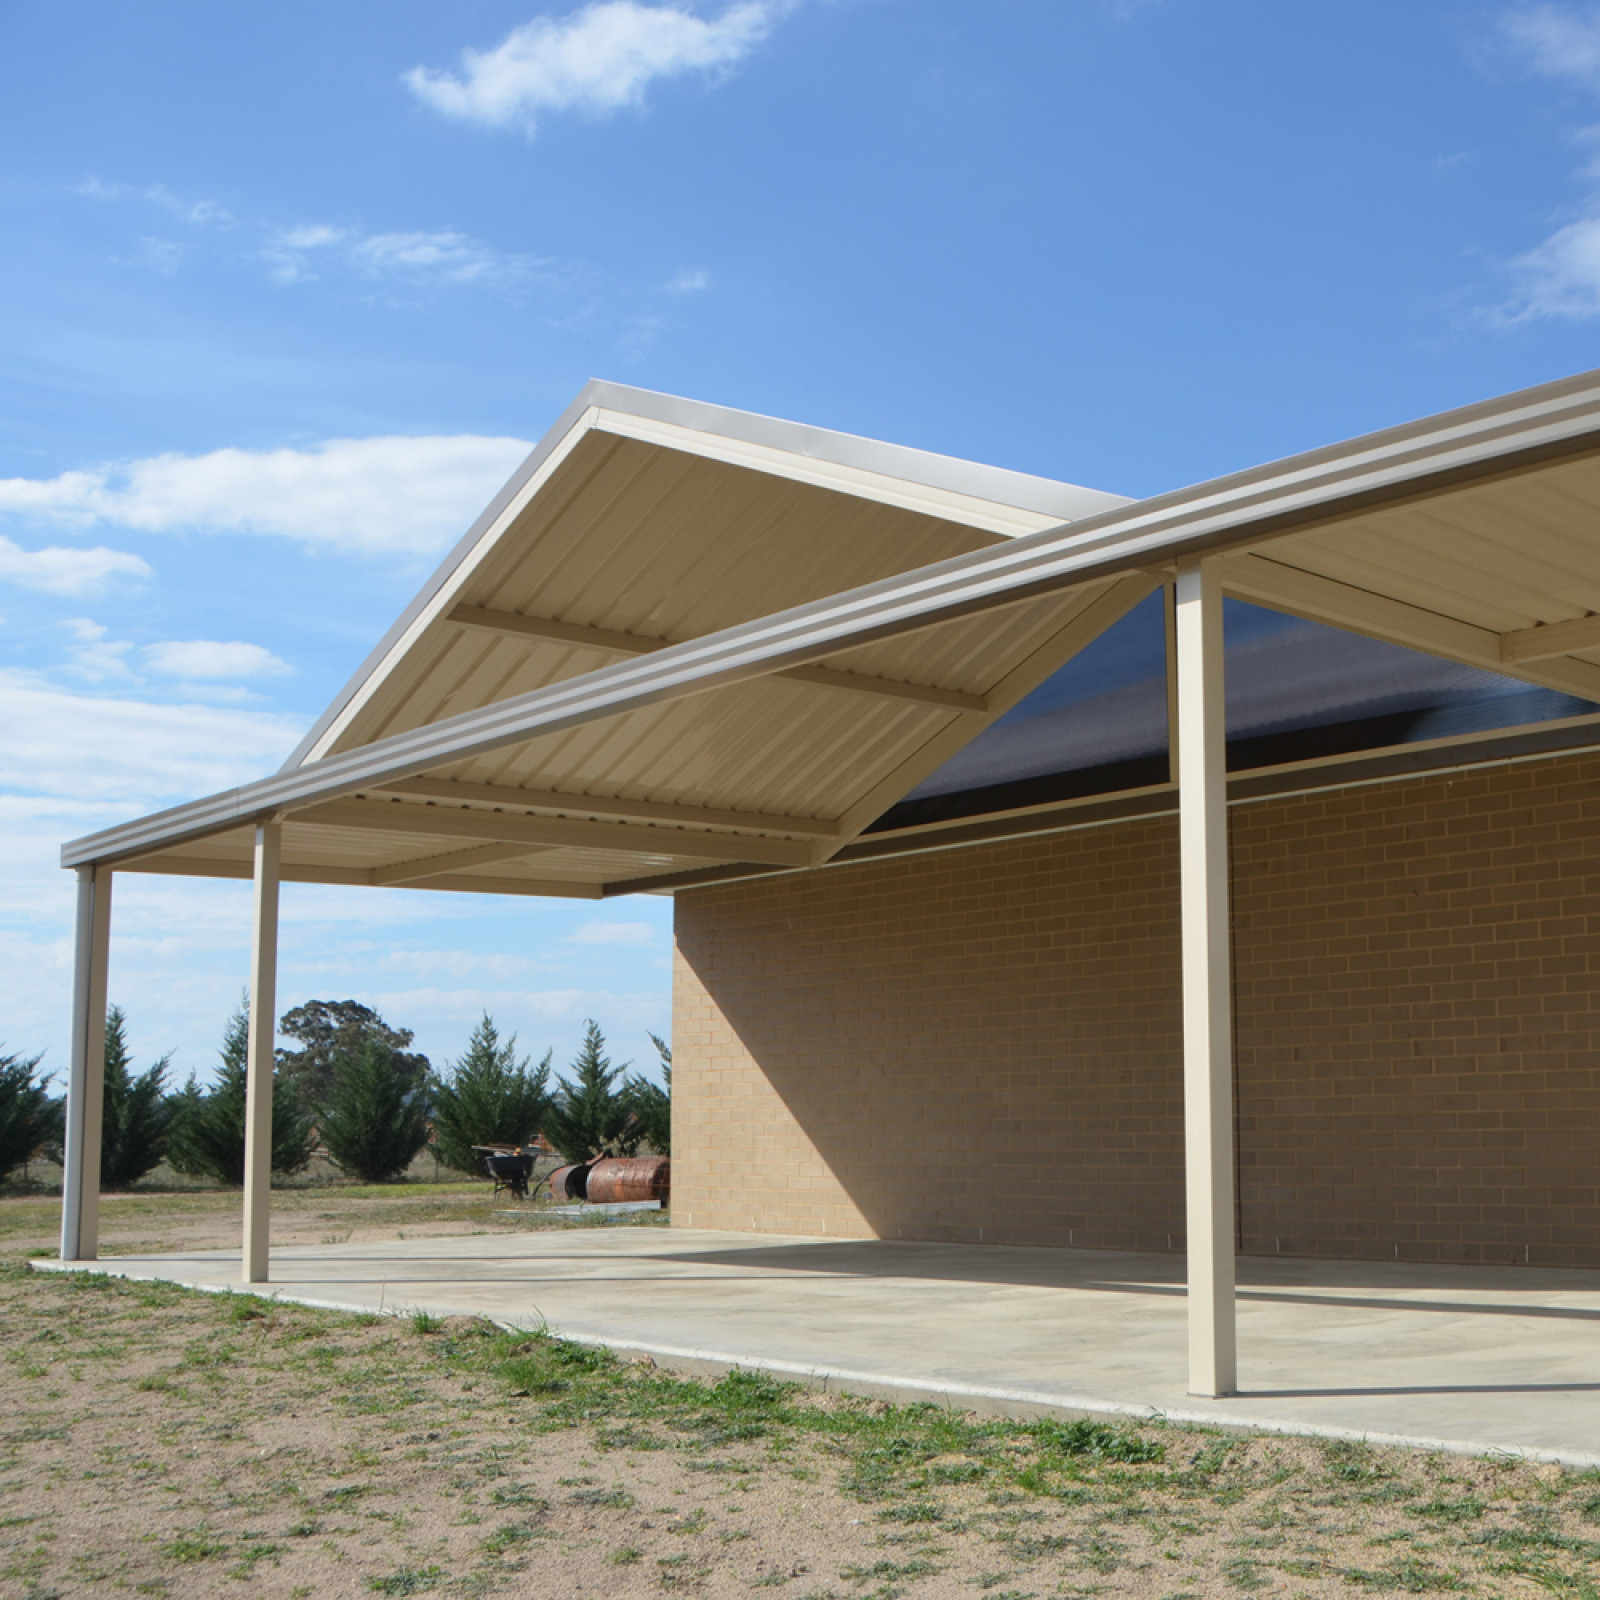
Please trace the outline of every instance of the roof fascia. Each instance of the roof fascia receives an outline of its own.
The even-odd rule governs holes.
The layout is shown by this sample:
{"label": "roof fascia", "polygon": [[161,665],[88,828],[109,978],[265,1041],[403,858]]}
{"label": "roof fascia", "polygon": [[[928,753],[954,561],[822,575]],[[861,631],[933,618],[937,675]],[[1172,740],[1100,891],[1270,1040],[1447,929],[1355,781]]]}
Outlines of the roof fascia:
{"label": "roof fascia", "polygon": [[595,379],[583,391],[591,404],[622,419],[633,418],[768,452],[804,459],[865,476],[895,480],[914,486],[1049,517],[1056,522],[1072,521],[1132,503],[1131,498],[1040,476],[801,423]]}
{"label": "roof fascia", "polygon": [[[980,503],[971,509],[983,525],[1008,536],[1034,531],[1039,516],[1063,523],[1132,503],[1128,497],[908,447],[601,380],[590,380],[519,466],[428,579],[289,756],[281,772],[303,765],[398,649],[435,600],[486,541],[498,535],[502,521],[537,476],[578,432],[593,428],[784,474],[784,457],[825,465],[840,491],[873,494],[871,478],[905,484],[912,492],[891,497],[908,508],[946,517],[963,509],[928,501],[924,490]],[[1027,524],[1018,524],[1017,511],[1031,514]],[[717,449],[718,441],[743,450]],[[788,473],[813,480],[815,473]]]}
{"label": "roof fascia", "polygon": [[1600,373],[1588,373],[1172,493],[859,588],[571,679],[73,842],[63,848],[63,865],[110,861],[302,806],[597,720],[757,677],[858,645],[1061,590],[1093,579],[1168,564],[1180,556],[1237,548],[1464,483],[1531,469],[1542,462],[1600,451]]}

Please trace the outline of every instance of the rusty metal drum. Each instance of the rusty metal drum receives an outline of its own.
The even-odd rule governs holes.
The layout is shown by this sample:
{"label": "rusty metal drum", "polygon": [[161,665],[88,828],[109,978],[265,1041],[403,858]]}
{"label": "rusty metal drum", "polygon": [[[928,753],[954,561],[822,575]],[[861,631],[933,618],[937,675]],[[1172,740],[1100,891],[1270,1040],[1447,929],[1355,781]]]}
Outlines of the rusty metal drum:
{"label": "rusty metal drum", "polygon": [[648,1201],[655,1200],[668,1205],[670,1193],[670,1160],[663,1157],[637,1157],[633,1158],[602,1158],[588,1168],[586,1197],[590,1202],[603,1203]]}
{"label": "rusty metal drum", "polygon": [[552,1199],[557,1203],[586,1200],[586,1184],[589,1172],[589,1163],[560,1166],[547,1179]]}

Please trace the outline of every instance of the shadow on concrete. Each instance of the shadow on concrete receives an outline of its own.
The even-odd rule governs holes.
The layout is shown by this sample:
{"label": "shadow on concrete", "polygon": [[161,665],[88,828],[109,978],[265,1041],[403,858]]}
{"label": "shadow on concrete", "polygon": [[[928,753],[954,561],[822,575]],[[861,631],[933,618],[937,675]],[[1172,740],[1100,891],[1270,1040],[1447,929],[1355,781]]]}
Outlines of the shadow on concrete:
{"label": "shadow on concrete", "polygon": [[[663,1252],[652,1259],[742,1269],[903,1279],[919,1278],[992,1287],[1036,1287],[1185,1299],[1183,1257],[978,1246],[944,1246],[911,1241],[867,1241],[772,1244]],[[1438,1267],[1357,1262],[1293,1263],[1245,1258],[1240,1261],[1239,1301],[1306,1305],[1333,1310],[1344,1308],[1600,1321],[1600,1308],[1539,1304],[1495,1298],[1433,1299],[1407,1292],[1433,1287],[1474,1293],[1473,1274],[1495,1275],[1499,1291],[1564,1289],[1600,1293],[1600,1274],[1544,1268],[1535,1279],[1526,1269]],[[1309,1281],[1293,1288],[1259,1283],[1259,1277],[1290,1274]],[[1365,1295],[1347,1293],[1346,1285],[1391,1292]],[[1340,1280],[1315,1284],[1317,1276]]]}

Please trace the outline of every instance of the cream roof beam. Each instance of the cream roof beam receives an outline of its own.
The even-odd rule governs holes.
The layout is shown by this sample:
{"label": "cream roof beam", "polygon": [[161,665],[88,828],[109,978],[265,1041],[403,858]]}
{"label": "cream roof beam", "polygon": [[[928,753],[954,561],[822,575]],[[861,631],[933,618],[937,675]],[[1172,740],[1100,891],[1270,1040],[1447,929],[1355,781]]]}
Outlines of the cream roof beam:
{"label": "cream roof beam", "polygon": [[370,869],[370,880],[376,886],[403,886],[481,866],[515,860],[545,851],[555,847],[492,843],[464,850],[413,859]]}
{"label": "cream roof beam", "polygon": [[537,846],[581,848],[656,856],[698,857],[719,861],[746,861],[799,866],[811,863],[812,847],[800,841],[695,832],[684,829],[653,827],[374,800],[340,800],[291,813],[290,821],[302,824],[520,844],[529,849]]}
{"label": "cream roof beam", "polygon": [[579,811],[601,816],[703,827],[717,827],[830,839],[838,834],[838,825],[828,819],[739,811],[543,790],[433,778],[415,778],[372,786],[379,792],[451,801],[563,811]]}
{"label": "cream roof beam", "polygon": [[1217,563],[1226,592],[1307,618],[1405,645],[1484,669],[1501,672],[1592,700],[1600,699],[1600,667],[1576,660],[1542,660],[1536,668],[1528,666],[1531,657],[1507,657],[1504,640],[1521,638],[1520,634],[1506,635],[1299,569],[1255,553],[1224,558]]}
{"label": "cream roof beam", "polygon": [[345,795],[611,717],[761,676],[860,645],[1195,554],[1238,549],[1472,482],[1500,479],[1547,462],[1600,452],[1600,374],[1585,374],[1113,510],[794,608],[285,770],[268,778],[72,841],[62,848],[63,866],[114,861],[240,826],[276,809]]}
{"label": "cream roof beam", "polygon": [[1600,649],[1600,615],[1591,614],[1580,618],[1544,624],[1500,635],[1501,662],[1511,664],[1544,660],[1568,653]]}
{"label": "cream roof beam", "polygon": [[[448,614],[445,620],[458,626],[552,642],[560,642],[622,655],[642,655],[657,652],[679,642],[533,617],[459,603]],[[772,675],[827,688],[900,699],[945,709],[981,714],[990,709],[984,696],[935,686],[852,673],[809,664],[784,670]]]}
{"label": "cream roof beam", "polygon": [[[120,860],[116,866],[119,872],[249,880],[254,876],[251,861],[192,855],[172,854]],[[279,881],[344,886],[367,886],[371,884],[371,869],[345,868],[320,865],[281,863]]]}
{"label": "cream roof beam", "polygon": [[[601,886],[564,880],[516,879],[473,876],[454,868],[447,872],[389,885],[399,887],[449,891],[595,899],[603,898]],[[119,863],[116,870],[125,872],[247,880],[253,877],[251,862],[204,857],[175,855],[143,858]],[[376,875],[384,869],[338,868],[304,864],[283,864],[279,881],[352,886],[385,886]],[[524,847],[518,854],[533,854],[535,847]]]}

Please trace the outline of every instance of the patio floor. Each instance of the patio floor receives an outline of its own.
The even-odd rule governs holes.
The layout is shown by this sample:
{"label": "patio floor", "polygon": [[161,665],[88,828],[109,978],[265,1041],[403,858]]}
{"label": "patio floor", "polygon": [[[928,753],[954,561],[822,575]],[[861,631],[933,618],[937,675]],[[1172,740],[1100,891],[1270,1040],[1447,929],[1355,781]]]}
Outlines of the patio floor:
{"label": "patio floor", "polygon": [[[673,1228],[613,1227],[274,1249],[270,1293],[305,1303],[351,1309],[476,1314],[652,1356],[662,1365],[691,1370],[754,1366],[861,1393],[947,1400],[962,1408],[1022,1414],[1044,1408],[1108,1415],[1130,1414],[1418,1444],[1473,1453],[1500,1451],[1600,1466],[1600,1272],[1249,1258],[1240,1261],[1240,1396],[1204,1401],[1186,1395],[1182,1258],[1092,1251],[788,1238]],[[125,1257],[84,1264],[34,1263],[54,1270],[98,1270],[216,1290],[240,1287],[237,1251]]]}

